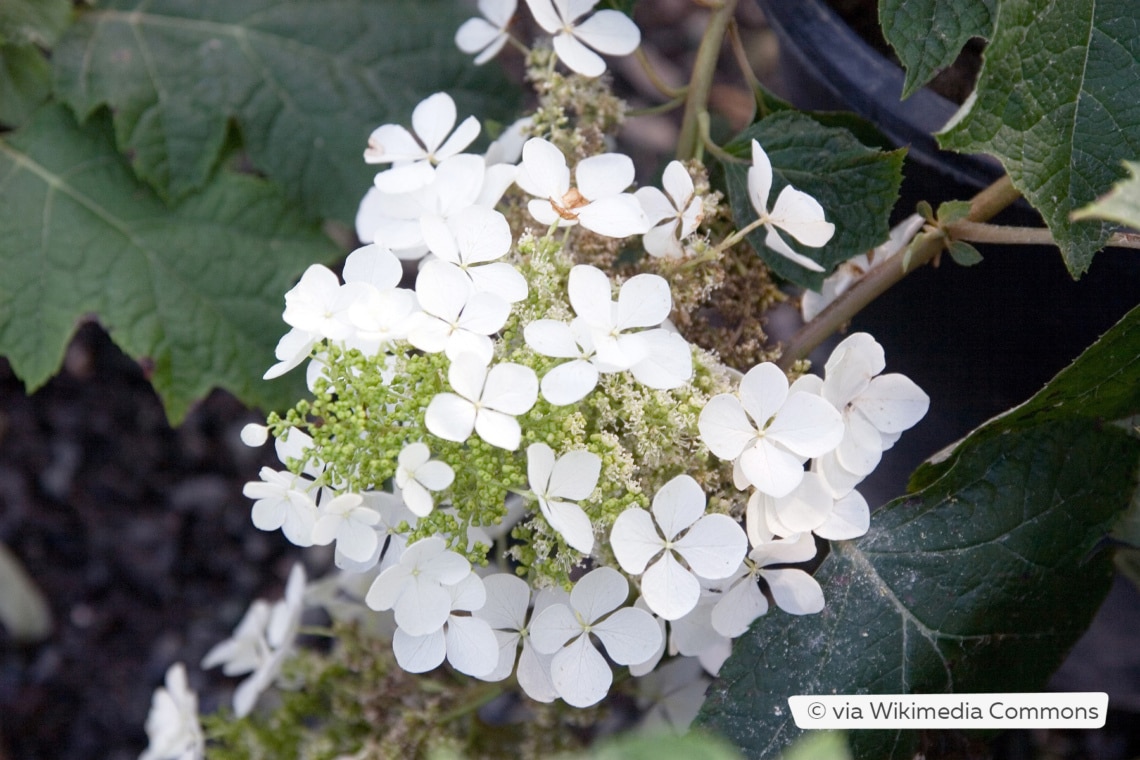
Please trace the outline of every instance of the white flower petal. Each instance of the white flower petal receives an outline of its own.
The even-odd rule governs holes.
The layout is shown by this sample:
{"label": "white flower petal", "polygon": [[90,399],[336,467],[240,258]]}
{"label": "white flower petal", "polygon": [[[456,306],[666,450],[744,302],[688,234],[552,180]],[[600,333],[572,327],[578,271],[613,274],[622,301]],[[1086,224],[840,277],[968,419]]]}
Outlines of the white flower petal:
{"label": "white flower petal", "polygon": [[551,0],[526,0],[527,5],[535,21],[549,34],[553,34],[559,31],[563,25],[563,21],[556,11]]}
{"label": "white flower petal", "polygon": [[641,332],[637,334],[648,347],[648,355],[631,367],[631,372],[638,381],[649,387],[662,390],[667,390],[679,387],[689,380],[693,376],[692,350],[687,341],[679,334],[662,328]]}
{"label": "white flower petal", "polygon": [[601,10],[575,27],[575,35],[589,46],[604,54],[622,56],[632,53],[640,43],[640,31],[634,22],[627,15],[615,10]]}
{"label": "white flower petal", "polygon": [[342,275],[346,283],[361,282],[368,283],[380,290],[398,287],[403,275],[403,270],[399,261],[389,249],[382,245],[372,244],[357,249],[348,256],[345,262]]}
{"label": "white flower petal", "polygon": [[554,465],[550,477],[547,493],[553,497],[577,501],[588,498],[596,487],[601,469],[601,458],[586,450],[572,450],[562,455]]}
{"label": "white flower petal", "polygon": [[476,616],[484,620],[494,629],[519,631],[526,626],[526,614],[530,599],[530,587],[522,578],[506,573],[496,573],[483,578],[487,598],[485,604],[475,612]]}
{"label": "white flower petal", "polygon": [[556,654],[571,638],[583,634],[583,628],[572,610],[565,604],[554,604],[534,614],[530,627],[530,639],[537,652],[549,655]]}
{"label": "white flower petal", "polygon": [[412,118],[413,130],[429,153],[435,151],[455,125],[457,113],[454,101],[447,93],[440,92],[429,96],[419,103],[413,111]]}
{"label": "white flower petal", "polygon": [[632,607],[626,607],[618,610],[604,620],[594,626],[592,630],[604,646],[608,655],[618,664],[627,665],[643,662],[654,655],[661,642],[661,630],[659,625],[649,613],[644,610]]}
{"label": "white flower petal", "polygon": [[752,622],[766,613],[768,608],[768,603],[755,580],[749,575],[739,581],[723,594],[712,610],[711,619],[712,626],[720,635],[735,638],[745,633]]}
{"label": "white flower petal", "polygon": [[805,457],[819,456],[835,448],[843,439],[844,427],[842,418],[832,405],[820,397],[805,393],[795,393],[789,397],[765,433],[768,439],[778,442],[792,451]]}
{"label": "white flower petal", "polygon": [[701,439],[713,454],[724,460],[735,460],[756,437],[758,432],[747,415],[739,399],[731,394],[719,394],[708,401],[698,417],[698,427]]}
{"label": "white flower petal", "polygon": [[443,439],[461,443],[467,440],[476,426],[476,410],[470,402],[457,395],[449,393],[441,393],[432,398],[425,413],[425,425],[430,432]]}
{"label": "white flower petal", "polygon": [[630,507],[621,513],[614,522],[610,535],[610,544],[615,556],[623,570],[634,575],[644,573],[649,562],[664,549],[664,541],[658,532],[650,513],[638,507]]}
{"label": "white flower petal", "polygon": [[538,380],[533,370],[521,365],[508,363],[494,365],[488,373],[482,398],[482,402],[486,407],[512,415],[521,415],[530,410],[538,399]]}
{"label": "white flower petal", "polygon": [[689,527],[703,515],[706,502],[706,495],[695,479],[685,473],[671,479],[658,490],[652,501],[652,514],[665,539],[671,541],[682,531]]}
{"label": "white flower petal", "polygon": [[625,155],[617,153],[606,153],[588,157],[579,162],[574,171],[575,182],[581,195],[591,201],[620,194],[634,182],[635,171],[632,159]]}
{"label": "white flower petal", "polygon": [[451,616],[449,620],[445,637],[447,661],[458,671],[474,677],[482,677],[490,674],[497,664],[499,652],[498,641],[487,622],[475,617]]}
{"label": "white flower petal", "polygon": [[519,424],[513,416],[485,408],[479,411],[475,419],[475,430],[483,440],[492,445],[511,451],[516,450],[521,440],[521,429]]}
{"label": "white flower petal", "polygon": [[569,546],[588,556],[592,551],[594,542],[593,526],[589,518],[581,507],[572,502],[540,499],[539,504],[543,515],[554,530],[558,532]]}
{"label": "white flower petal", "polygon": [[788,384],[786,375],[772,362],[765,362],[750,369],[740,381],[738,393],[742,405],[759,428],[764,428],[767,424],[780,410],[788,397]]}
{"label": "white flower petal", "polygon": [[824,606],[824,596],[819,584],[809,573],[796,569],[783,569],[779,570],[761,570],[760,574],[768,584],[777,605],[786,612],[796,615],[813,614],[820,612]]}
{"label": "white flower petal", "polygon": [[878,430],[888,433],[900,433],[912,427],[925,415],[929,408],[929,397],[911,380],[904,375],[895,373],[879,376],[873,379],[867,389],[853,402],[856,409],[863,413]]}
{"label": "white flower petal", "polygon": [[597,77],[604,73],[606,69],[605,61],[596,53],[572,35],[572,33],[560,32],[553,38],[553,47],[560,60],[570,69],[586,77]]}
{"label": "white flower petal", "polygon": [[603,236],[621,238],[643,234],[649,230],[651,226],[635,197],[631,194],[620,194],[595,200],[578,210],[578,221],[583,227]]}
{"label": "white flower petal", "polygon": [[823,267],[811,258],[797,252],[788,245],[782,238],[774,225],[768,225],[765,241],[767,247],[797,264],[811,271],[818,272],[825,271]]}
{"label": "white flower petal", "polygon": [[405,589],[393,607],[397,625],[408,634],[412,636],[423,636],[439,630],[447,620],[451,607],[451,595],[437,583],[430,580],[416,578]]}
{"label": "white flower petal", "polygon": [[710,514],[699,519],[680,540],[675,543],[675,549],[685,560],[693,571],[703,578],[714,580],[729,577],[739,566],[747,551],[747,536],[736,521],[724,514]]}
{"label": "white flower petal", "polygon": [[402,669],[410,673],[421,673],[430,671],[442,664],[446,654],[446,643],[442,628],[420,637],[411,635],[399,627],[393,635],[392,644],[396,660]]}
{"label": "white flower petal", "polygon": [[551,680],[560,697],[573,707],[588,707],[602,700],[608,691],[612,681],[612,673],[604,658],[591,643],[588,636],[583,635],[555,655],[551,661]]}
{"label": "white flower petal", "polygon": [[641,588],[642,594],[651,610],[666,620],[675,620],[691,612],[695,607],[700,596],[700,584],[694,576],[678,562],[671,551],[665,551],[662,557],[647,568],[641,578]]}
{"label": "white flower petal", "polygon": [[543,376],[541,384],[542,395],[547,401],[556,406],[562,406],[575,403],[585,397],[596,387],[599,376],[597,368],[590,362],[583,360],[576,360],[561,364],[548,372]]}
{"label": "white flower petal", "polygon": [[850,540],[864,535],[868,530],[870,517],[868,504],[862,495],[856,490],[852,490],[846,495],[835,502],[832,512],[824,522],[815,529],[816,535],[829,540]]}
{"label": "white flower petal", "polygon": [[543,138],[530,138],[523,146],[522,161],[515,179],[516,184],[527,193],[544,200],[561,199],[570,187],[570,173],[564,154],[555,146]]}
{"label": "white flower petal", "polygon": [[509,303],[513,303],[523,300],[527,297],[529,289],[526,279],[516,268],[505,262],[494,262],[486,265],[470,267],[466,271],[474,284],[476,291],[491,293]]}
{"label": "white flower petal", "polygon": [[766,439],[761,439],[741,453],[740,462],[743,472],[753,486],[766,493],[778,498],[791,492],[801,482],[804,473],[802,459]]}
{"label": "white flower petal", "polygon": [[747,175],[747,184],[750,199],[755,210],[762,216],[767,214],[768,210],[767,205],[773,178],[773,173],[771,163],[766,153],[755,139],[751,141],[753,166],[749,168]]}
{"label": "white flower petal", "polygon": [[524,338],[528,346],[540,354],[551,357],[564,358],[577,358],[581,353],[569,325],[560,321],[549,319],[541,319],[528,323],[524,329]]}
{"label": "white flower petal", "polygon": [[580,613],[585,620],[592,623],[607,613],[617,608],[624,603],[628,594],[628,581],[616,570],[604,566],[595,569],[583,576],[575,585],[570,595],[570,600],[574,609]]}
{"label": "white flower petal", "polygon": [[540,702],[547,703],[552,702],[558,695],[551,679],[550,666],[552,655],[541,655],[529,643],[524,641],[517,667],[516,676],[519,685],[530,698]]}
{"label": "white flower petal", "polygon": [[826,221],[822,206],[812,196],[789,185],[782,190],[771,213],[771,224],[779,227],[787,232],[800,243],[815,248],[825,245],[834,235],[835,225]]}
{"label": "white flower petal", "polygon": [[831,513],[835,502],[822,476],[809,471],[804,476],[800,486],[788,495],[773,502],[772,508],[780,525],[787,529],[784,534],[811,531],[819,527]]}
{"label": "white flower petal", "polygon": [[621,330],[637,327],[658,327],[668,316],[672,307],[670,288],[666,280],[659,276],[651,274],[638,274],[626,281],[621,287],[617,302],[617,314],[614,325]]}

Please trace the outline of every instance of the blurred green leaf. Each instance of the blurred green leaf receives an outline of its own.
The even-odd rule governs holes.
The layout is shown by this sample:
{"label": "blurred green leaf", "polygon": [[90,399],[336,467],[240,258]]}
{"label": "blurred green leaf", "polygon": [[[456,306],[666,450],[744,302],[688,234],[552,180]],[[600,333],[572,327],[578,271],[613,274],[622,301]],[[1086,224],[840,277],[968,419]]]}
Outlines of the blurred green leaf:
{"label": "blurred green leaf", "polygon": [[118,147],[129,155],[136,173],[168,200],[178,200],[203,187],[217,165],[229,122],[237,124],[253,164],[313,214],[351,222],[377,168],[361,160],[370,132],[384,122],[409,124],[412,108],[427,95],[445,90],[456,100],[460,119],[471,113],[508,120],[519,96],[495,66],[476,67],[454,46],[454,32],[473,9],[447,0],[200,0],[110,0],[99,8],[85,12],[58,45],[54,58],[57,94],[84,120],[103,105],[112,110]]}
{"label": "blurred green leaf", "polygon": [[293,402],[300,392],[299,379],[266,383],[259,378],[274,361],[273,347],[288,327],[280,320],[284,294],[308,263],[336,259],[338,250],[266,181],[222,172],[198,194],[172,209],[136,179],[114,146],[108,119],[97,117],[81,129],[61,105],[42,108],[29,124],[0,143],[0,272],[0,354],[7,355],[16,374],[34,391],[58,370],[68,341],[82,319],[94,314],[127,353],[153,367],[151,379],[173,421],[181,421],[191,403],[216,386],[228,389],[248,403],[278,408]]}
{"label": "blurred green leaf", "polygon": [[0,44],[0,124],[15,128],[27,120],[35,108],[47,100],[51,93],[51,68],[41,51],[34,45]]}

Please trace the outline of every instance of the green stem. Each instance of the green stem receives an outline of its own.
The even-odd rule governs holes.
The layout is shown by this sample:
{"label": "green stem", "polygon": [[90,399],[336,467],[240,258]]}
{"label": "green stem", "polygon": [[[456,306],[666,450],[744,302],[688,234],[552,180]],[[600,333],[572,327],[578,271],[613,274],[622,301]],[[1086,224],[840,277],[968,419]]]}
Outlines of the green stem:
{"label": "green stem", "polygon": [[461,705],[439,717],[438,722],[442,724],[461,718],[477,710],[484,705],[496,698],[504,692],[503,681],[486,685],[474,691],[472,700]]}
{"label": "green stem", "polygon": [[[787,371],[796,361],[804,358],[830,335],[837,331],[872,301],[911,272],[934,259],[944,249],[945,239],[942,235],[919,236],[910,252],[907,269],[903,267],[904,256],[898,255],[886,259],[872,268],[859,280],[798,331],[785,345],[778,365]],[[971,208],[966,219],[976,222],[986,221],[1021,197],[1006,175],[971,199]]]}
{"label": "green stem", "polygon": [[[1014,245],[1033,245],[1056,246],[1057,244],[1050,230],[1046,228],[1014,227],[969,221],[961,221],[948,226],[947,231],[952,239],[975,243],[988,243]],[[1140,234],[1119,232],[1112,235],[1106,243],[1106,247],[1140,248]]]}
{"label": "green stem", "polygon": [[717,62],[721,51],[726,30],[735,10],[738,0],[720,0],[719,4],[712,4],[713,11],[699,47],[688,87],[685,110],[676,155],[678,160],[688,160],[696,155],[700,144],[699,115],[706,111]]}
{"label": "green stem", "polygon": [[683,100],[686,91],[686,87],[674,87],[665,82],[659,75],[645,53],[643,47],[640,46],[636,49],[634,54],[651,83],[661,94],[670,99],[679,99]]}
{"label": "green stem", "polygon": [[628,117],[635,117],[659,114],[668,112],[685,103],[685,99],[684,95],[680,95],[668,101],[651,107],[627,110],[625,115]]}

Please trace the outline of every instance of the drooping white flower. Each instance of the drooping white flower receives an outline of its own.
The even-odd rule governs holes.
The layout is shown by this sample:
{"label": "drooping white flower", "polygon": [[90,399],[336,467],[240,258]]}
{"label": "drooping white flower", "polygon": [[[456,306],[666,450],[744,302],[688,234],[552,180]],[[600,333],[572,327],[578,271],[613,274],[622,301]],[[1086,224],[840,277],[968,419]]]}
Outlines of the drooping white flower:
{"label": "drooping white flower", "polygon": [[469,278],[457,266],[434,259],[423,266],[416,281],[416,296],[422,310],[409,319],[407,339],[414,347],[430,353],[444,352],[453,362],[461,353],[472,353],[487,364],[493,356],[493,345],[490,336],[502,328],[510,313],[510,305],[498,296],[491,293],[477,291]]}
{"label": "drooping white flower", "polygon": [[263,379],[270,380],[282,376],[302,363],[310,356],[320,336],[307,330],[293,328],[281,338],[275,348],[275,356],[279,361],[270,367],[263,375]]}
{"label": "drooping white flower", "polygon": [[270,531],[281,529],[288,540],[298,546],[312,546],[312,531],[318,514],[313,492],[315,488],[314,482],[288,471],[277,471],[264,466],[259,473],[261,481],[247,482],[243,488],[243,495],[255,500],[251,514],[254,525],[261,530]]}
{"label": "drooping white flower", "polygon": [[747,538],[737,523],[725,514],[704,514],[706,498],[700,486],[691,476],[683,474],[671,479],[655,494],[651,512],[636,507],[625,509],[614,522],[610,537],[611,546],[623,570],[634,575],[641,575],[641,593],[650,609],[666,620],[675,620],[691,612],[698,602],[701,591],[697,575],[710,579],[724,578],[735,572],[747,550]]}
{"label": "drooping white flower", "polygon": [[233,703],[235,714],[238,718],[243,718],[251,712],[259,696],[276,681],[286,659],[292,655],[296,636],[300,626],[306,582],[306,578],[303,566],[299,562],[294,564],[287,581],[283,599],[273,604],[265,627],[262,654],[256,667],[234,692]]}
{"label": "drooping white flower", "polygon": [[201,668],[208,669],[221,665],[223,673],[228,676],[237,676],[252,672],[266,657],[265,631],[268,625],[271,613],[271,606],[265,600],[259,599],[253,602],[239,623],[231,637],[217,644],[208,651],[201,662]]}
{"label": "drooping white flower", "polygon": [[478,7],[483,18],[476,17],[469,19],[460,26],[455,35],[455,43],[460,50],[467,54],[477,54],[474,63],[479,66],[496,56],[509,39],[507,29],[517,8],[517,0],[479,0]]}
{"label": "drooping white flower", "polygon": [[[552,655],[539,653],[533,648],[528,627],[528,611],[530,607],[531,591],[529,585],[519,577],[499,572],[484,578],[487,599],[485,604],[472,614],[488,622],[494,632],[499,644],[499,659],[496,668],[482,679],[496,682],[506,678],[517,668],[516,679],[527,695],[539,702],[550,703],[558,696],[551,679],[550,666]],[[542,589],[535,595],[534,606],[529,618],[533,619],[545,608],[556,603],[566,603],[569,597],[562,589]]]}
{"label": "drooping white flower", "polygon": [[443,160],[435,169],[434,178],[430,183],[411,192],[396,193],[384,192],[374,186],[363,198],[356,217],[357,237],[364,242],[381,241],[401,260],[420,259],[428,249],[422,235],[420,219],[426,216],[436,216],[445,219],[472,204],[492,208],[513,182],[517,171],[516,167],[503,163],[488,165],[481,156],[460,154]]}
{"label": "drooping white flower", "polygon": [[147,717],[145,727],[149,742],[148,746],[140,756],[139,760],[200,760],[204,757],[205,739],[199,722],[197,696],[189,687],[184,665],[179,661],[170,666],[165,675],[164,686],[157,689],[153,695],[150,711]]}
{"label": "drooping white flower", "polygon": [[363,497],[355,493],[343,493],[320,506],[318,517],[312,531],[313,544],[324,546],[336,541],[336,550],[353,561],[363,562],[369,559],[377,549],[378,537],[374,527],[381,519],[379,513],[364,504]]}
{"label": "drooping white flower", "polygon": [[588,157],[579,162],[574,171],[575,187],[571,183],[571,173],[563,153],[546,139],[532,138],[524,144],[521,163],[515,180],[519,187],[536,198],[528,202],[528,210],[540,224],[569,226],[580,223],[583,227],[604,236],[619,238],[645,233],[649,228],[648,219],[634,195],[624,192],[634,180],[634,167],[631,159],[623,154],[609,153]]}
{"label": "drooping white flower", "polygon": [[438,437],[456,442],[465,442],[473,431],[490,444],[512,451],[518,448],[521,437],[521,429],[515,417],[529,411],[537,401],[538,381],[534,371],[527,367],[511,363],[500,363],[490,368],[474,354],[464,353],[454,359],[449,369],[448,380],[455,393],[438,393],[431,401],[425,413],[425,424],[429,431]]}
{"label": "drooping white flower", "polygon": [[590,571],[575,584],[567,604],[553,604],[534,617],[530,627],[532,644],[539,653],[553,654],[551,665],[552,682],[559,696],[572,706],[585,707],[595,704],[605,696],[612,682],[610,666],[592,642],[591,634],[599,639],[613,662],[624,665],[635,664],[651,658],[661,643],[661,631],[649,612],[631,607],[618,608],[625,602],[629,584],[618,571],[603,566]]}
{"label": "drooping white flower", "polygon": [[[412,635],[402,626],[395,631],[392,642],[398,665],[407,672],[418,673],[426,672],[439,666],[445,658],[457,671],[476,677],[485,677],[497,666],[499,652],[498,642],[489,624],[484,620],[471,615],[448,614],[440,628],[427,634]],[[483,581],[478,575],[470,572],[456,584],[443,587],[450,600],[449,612],[472,612],[483,607],[487,597]]]}
{"label": "drooping white flower", "polygon": [[800,615],[817,613],[823,609],[824,599],[821,587],[811,575],[797,568],[768,569],[769,565],[804,562],[813,558],[816,553],[814,538],[809,532],[780,539],[771,539],[755,547],[742,564],[737,574],[712,611],[711,623],[719,633],[734,638],[744,633],[754,620],[766,613],[768,604],[756,580],[764,579],[778,607],[791,614]]}
{"label": "drooping white flower", "polygon": [[545,31],[553,36],[553,47],[558,56],[571,70],[588,77],[598,77],[606,70],[605,62],[594,50],[609,55],[623,56],[632,53],[640,43],[640,31],[631,19],[616,10],[601,10],[584,20],[578,21],[597,4],[596,0],[526,0],[536,21]]}
{"label": "drooping white flower", "polygon": [[430,513],[434,507],[434,501],[430,492],[444,490],[450,486],[455,476],[454,470],[445,462],[430,459],[431,454],[427,445],[421,442],[415,442],[406,446],[398,456],[395,478],[396,485],[400,488],[407,507],[417,516],[422,517]]}
{"label": "drooping white flower", "polygon": [[483,206],[473,205],[459,211],[446,220],[437,216],[425,216],[420,219],[423,237],[430,251],[438,258],[457,267],[471,279],[476,291],[493,293],[509,304],[525,299],[528,292],[528,284],[520,272],[508,263],[497,261],[509,252],[513,239],[508,222],[500,212]]}
{"label": "drooping white flower", "polygon": [[853,333],[835,347],[825,366],[825,376],[819,394],[839,410],[845,425],[845,435],[833,454],[838,465],[857,476],[866,476],[879,464],[882,452],[891,447],[901,434],[919,421],[929,409],[929,397],[910,379],[898,373],[881,374],[885,367],[885,357],[882,347],[868,333]]}
{"label": "drooping white flower", "polygon": [[418,517],[409,510],[401,496],[383,491],[368,491],[361,494],[365,504],[380,516],[380,520],[372,527],[377,537],[376,547],[370,556],[361,561],[350,558],[338,550],[334,556],[335,565],[347,573],[362,574],[374,569],[378,573],[399,562],[407,543],[407,534],[399,532],[399,526],[404,523],[414,530]]}
{"label": "drooping white flower", "polygon": [[748,170],[747,179],[749,197],[756,212],[767,228],[766,245],[775,252],[812,271],[821,272],[825,269],[811,259],[793,250],[781,237],[778,230],[783,230],[804,245],[817,248],[826,244],[834,234],[834,225],[826,220],[822,207],[813,197],[789,185],[782,189],[770,213],[767,206],[773,179],[772,165],[767,155],[757,141],[752,140],[753,166]]}
{"label": "drooping white flower", "polygon": [[452,132],[457,116],[456,106],[450,95],[442,92],[433,94],[419,103],[413,111],[412,120],[414,135],[401,125],[384,124],[371,133],[363,158],[369,164],[392,163],[393,167],[377,175],[375,183],[380,190],[391,193],[410,192],[430,183],[434,177],[434,167],[445,159],[458,154],[478,136],[480,125],[476,118],[470,115]]}
{"label": "drooping white flower", "polygon": [[677,258],[683,256],[684,251],[681,242],[695,231],[702,218],[702,199],[694,194],[694,187],[691,177],[680,161],[672,161],[667,166],[662,177],[664,192],[653,186],[641,187],[634,193],[653,227],[643,237],[644,248],[651,256]]}
{"label": "drooping white flower", "polygon": [[531,489],[537,498],[542,515],[554,530],[559,533],[569,546],[586,555],[592,553],[594,541],[593,526],[582,508],[573,502],[588,498],[596,487],[601,468],[601,458],[585,449],[567,452],[556,460],[553,450],[544,443],[534,443],[527,448],[528,476]]}
{"label": "drooping white flower", "polygon": [[871,267],[895,255],[906,247],[925,224],[925,219],[917,214],[912,214],[891,229],[888,240],[868,253],[863,253],[844,262],[830,275],[824,280],[819,292],[807,290],[803,294],[801,300],[801,314],[804,321],[810,321],[832,302],[862,278]]}
{"label": "drooping white flower", "polygon": [[803,480],[805,459],[822,455],[837,446],[843,435],[843,424],[838,412],[824,399],[806,392],[789,393],[787,378],[775,364],[765,362],[754,367],[742,378],[737,395],[720,394],[709,400],[699,417],[698,426],[703,441],[715,455],[722,459],[739,462],[740,473],[756,488],[778,498],[791,492]]}
{"label": "drooping white flower", "polygon": [[366,605],[377,611],[394,609],[397,624],[410,636],[421,636],[438,631],[446,621],[451,609],[452,596],[445,587],[457,584],[470,574],[470,563],[462,556],[447,549],[447,543],[442,537],[434,536],[413,543],[406,548],[397,564],[383,571],[373,582],[365,598]]}

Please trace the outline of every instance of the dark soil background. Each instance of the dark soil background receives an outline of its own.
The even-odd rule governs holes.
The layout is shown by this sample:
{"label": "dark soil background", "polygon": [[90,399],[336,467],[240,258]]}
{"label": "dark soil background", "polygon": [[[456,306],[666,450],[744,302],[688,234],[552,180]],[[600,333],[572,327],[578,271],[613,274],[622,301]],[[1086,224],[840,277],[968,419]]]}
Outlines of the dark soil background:
{"label": "dark soil background", "polygon": [[[141,367],[121,354],[97,324],[84,324],[79,330],[58,376],[30,397],[0,359],[0,539],[20,560],[48,599],[55,623],[50,639],[36,644],[18,645],[0,628],[0,760],[123,760],[136,757],[146,744],[143,726],[153,692],[171,662],[184,660],[204,713],[226,703],[236,681],[196,667],[206,649],[228,636],[254,597],[277,598],[298,551],[279,536],[254,529],[242,488],[265,465],[277,464],[271,450],[251,451],[238,440],[242,425],[261,419],[227,394],[217,391],[199,404],[177,430],[171,429]],[[1140,277],[1134,257],[1105,253],[1082,283],[1069,282],[1054,251],[993,250],[982,265],[969,270],[949,266],[917,273],[862,314],[854,328],[869,330],[885,345],[891,370],[906,372],[931,394],[931,416],[897,446],[869,488],[873,505],[899,492],[912,466],[996,412],[1026,398],[1140,299]],[[1140,757],[1140,594],[1119,578],[1093,628],[1053,680],[1054,689],[1109,691],[1112,709],[1106,730],[1095,732],[1012,732],[993,740],[931,734],[926,757],[1087,758],[1098,760]],[[679,84],[703,27],[702,12],[690,0],[654,0],[652,17],[638,9],[647,54],[666,81]],[[622,147],[637,158],[642,182],[651,180],[657,158],[675,144],[676,120],[668,115],[631,119]],[[744,1],[737,16],[750,58],[761,79],[778,85],[776,42],[752,3]],[[737,129],[750,118],[751,98],[726,55],[723,84],[713,91],[714,106]],[[909,164],[904,216],[918,198],[967,197],[970,192]],[[637,107],[662,102],[632,58],[612,61],[619,90]]]}

